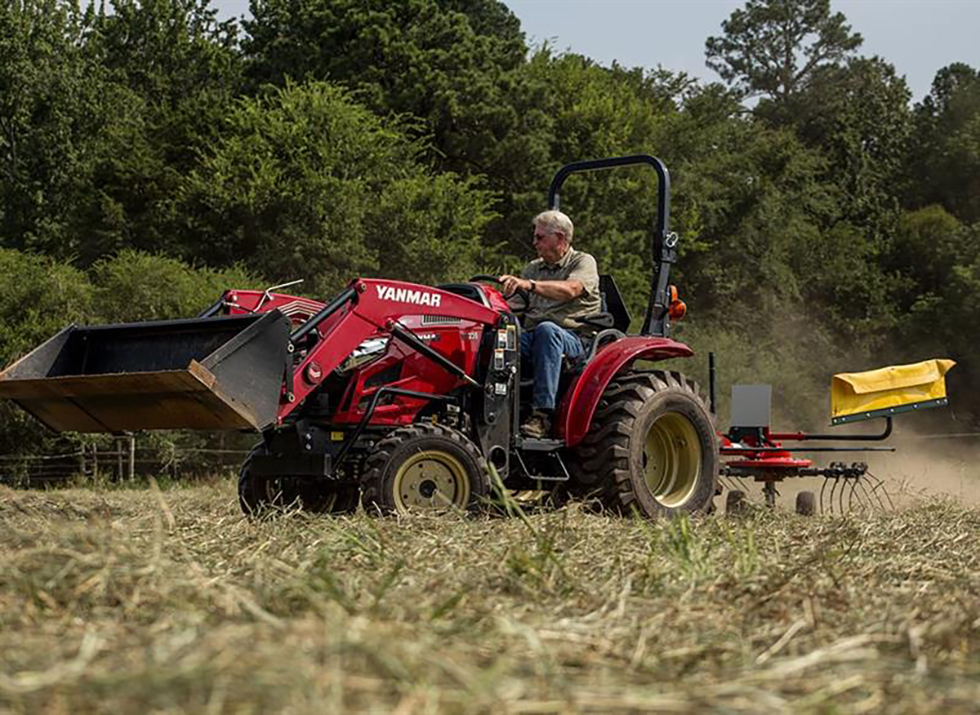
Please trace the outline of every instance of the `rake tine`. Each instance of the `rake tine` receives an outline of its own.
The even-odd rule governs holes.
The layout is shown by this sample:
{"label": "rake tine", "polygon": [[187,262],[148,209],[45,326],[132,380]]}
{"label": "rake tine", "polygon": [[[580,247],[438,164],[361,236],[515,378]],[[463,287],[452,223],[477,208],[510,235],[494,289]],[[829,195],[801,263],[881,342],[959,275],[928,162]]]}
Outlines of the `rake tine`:
{"label": "rake tine", "polygon": [[847,513],[844,509],[844,495],[847,487],[846,482],[841,484],[841,488],[839,493],[838,500],[840,508],[840,515],[844,516]]}
{"label": "rake tine", "polygon": [[870,509],[876,509],[875,503],[880,501],[874,491],[870,489],[867,483],[866,483],[862,477],[858,485],[861,491],[863,499],[864,499]]}
{"label": "rake tine", "polygon": [[834,479],[832,488],[829,497],[830,511],[831,515],[836,513],[834,505],[834,498],[837,490],[840,484],[840,479],[835,477]]}
{"label": "rake tine", "polygon": [[877,485],[870,485],[870,491],[868,485],[863,484],[864,480],[862,477],[862,487],[868,496],[869,500],[873,497],[881,511],[888,511],[877,492]]}
{"label": "rake tine", "polygon": [[888,508],[894,511],[895,509],[895,502],[892,501],[892,495],[888,493],[888,487],[885,483],[885,479],[880,479],[872,474],[871,475],[878,484],[882,494],[884,494],[886,499],[888,500]]}
{"label": "rake tine", "polygon": [[[888,503],[887,509],[882,502],[882,510],[895,510],[894,504],[891,498],[884,481],[869,473],[866,475],[875,482],[873,490],[877,498],[879,489],[884,496]],[[880,496],[878,498],[880,503],[881,501]]]}
{"label": "rake tine", "polygon": [[[874,502],[875,500],[878,504],[878,506],[882,511],[886,510],[878,497],[873,488],[869,491],[869,489],[862,478],[860,485],[863,493],[868,502],[869,507],[874,508]],[[874,498],[874,501],[871,499]]]}
{"label": "rake tine", "polygon": [[863,503],[862,493],[857,491],[860,479],[854,479],[848,496],[848,508],[849,512],[853,511],[857,511],[853,505],[856,498],[857,504],[861,507],[867,506]]}
{"label": "rake tine", "polygon": [[829,481],[827,477],[824,477],[824,481],[821,487],[820,492],[819,498],[820,502],[820,509],[821,513],[828,513],[828,509],[825,503],[824,495],[828,481]]}

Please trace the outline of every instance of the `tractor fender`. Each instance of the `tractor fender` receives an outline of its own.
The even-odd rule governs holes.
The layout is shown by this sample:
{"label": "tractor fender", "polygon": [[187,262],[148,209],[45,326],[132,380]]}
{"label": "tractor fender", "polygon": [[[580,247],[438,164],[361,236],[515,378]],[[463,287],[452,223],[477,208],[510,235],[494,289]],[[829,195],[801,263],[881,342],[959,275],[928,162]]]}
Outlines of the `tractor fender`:
{"label": "tractor fender", "polygon": [[574,447],[585,437],[602,394],[615,376],[628,367],[637,359],[654,360],[693,356],[693,351],[686,345],[667,338],[657,337],[629,336],[615,341],[596,354],[566,393],[560,405],[557,423],[557,435],[563,439],[568,447]]}

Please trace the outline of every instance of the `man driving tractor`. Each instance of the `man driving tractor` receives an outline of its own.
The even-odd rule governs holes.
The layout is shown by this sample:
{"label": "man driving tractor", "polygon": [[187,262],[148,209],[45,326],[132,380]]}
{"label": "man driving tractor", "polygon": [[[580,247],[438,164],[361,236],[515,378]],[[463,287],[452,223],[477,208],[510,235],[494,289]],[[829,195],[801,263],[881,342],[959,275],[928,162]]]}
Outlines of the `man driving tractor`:
{"label": "man driving tractor", "polygon": [[584,343],[594,335],[596,329],[575,320],[602,310],[597,265],[592,255],[571,248],[574,225],[568,216],[558,210],[548,210],[535,217],[533,245],[539,257],[525,267],[520,277],[507,274],[500,276],[505,296],[511,297],[519,290],[525,291],[528,298],[527,313],[522,317],[521,356],[524,361],[530,361],[534,382],[532,402],[533,414],[521,427],[523,435],[534,438],[545,438],[550,434],[552,417],[554,413],[563,357],[574,359],[583,353]]}

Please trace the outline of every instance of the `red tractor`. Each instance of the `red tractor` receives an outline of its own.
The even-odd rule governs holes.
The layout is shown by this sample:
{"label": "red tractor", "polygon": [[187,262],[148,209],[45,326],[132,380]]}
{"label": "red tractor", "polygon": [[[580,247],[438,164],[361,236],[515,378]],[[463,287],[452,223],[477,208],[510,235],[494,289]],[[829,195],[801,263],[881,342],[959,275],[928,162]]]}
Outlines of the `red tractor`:
{"label": "red tractor", "polygon": [[691,348],[668,338],[670,320],[681,306],[667,280],[677,256],[677,235],[669,231],[669,175],[662,161],[648,155],[578,162],[561,168],[551,183],[548,207],[558,209],[561,186],[572,173],[639,164],[649,165],[659,174],[657,218],[652,244],[654,272],[645,318],[638,334],[628,334],[631,318],[611,276],[602,276],[603,312],[584,318],[598,331],[584,355],[564,373],[553,435],[548,440],[522,437],[518,428],[530,405],[519,359],[520,309],[511,309],[489,276],[474,276],[469,282],[429,286],[379,279],[356,278],[329,304],[268,291],[229,290],[208,310],[192,320],[89,327],[69,327],[0,374],[0,396],[12,398],[53,429],[100,432],[179,428],[260,430],[263,438],[242,466],[239,489],[241,506],[249,514],[268,506],[295,504],[316,512],[350,512],[361,501],[370,509],[398,513],[416,508],[479,508],[491,494],[491,467],[509,490],[560,488],[571,494],[595,494],[607,507],[649,516],[703,510],[713,502],[719,471],[719,439],[707,404],[696,383],[679,372],[642,368],[637,363],[692,356]]}

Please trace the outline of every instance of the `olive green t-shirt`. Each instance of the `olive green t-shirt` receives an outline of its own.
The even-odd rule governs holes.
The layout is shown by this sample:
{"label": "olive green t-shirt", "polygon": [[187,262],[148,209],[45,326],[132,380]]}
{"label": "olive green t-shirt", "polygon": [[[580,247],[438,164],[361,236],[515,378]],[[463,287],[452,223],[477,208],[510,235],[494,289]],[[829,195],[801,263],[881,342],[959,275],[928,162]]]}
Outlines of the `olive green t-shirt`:
{"label": "olive green t-shirt", "polygon": [[550,321],[585,337],[591,337],[596,332],[595,328],[575,322],[573,318],[600,312],[601,304],[597,266],[595,259],[589,254],[570,248],[558,264],[548,265],[540,258],[533,261],[523,270],[522,277],[537,281],[576,280],[580,281],[584,288],[584,293],[578,297],[566,302],[550,300],[536,293],[531,293],[529,309],[522,319],[523,329],[531,329],[540,323]]}

